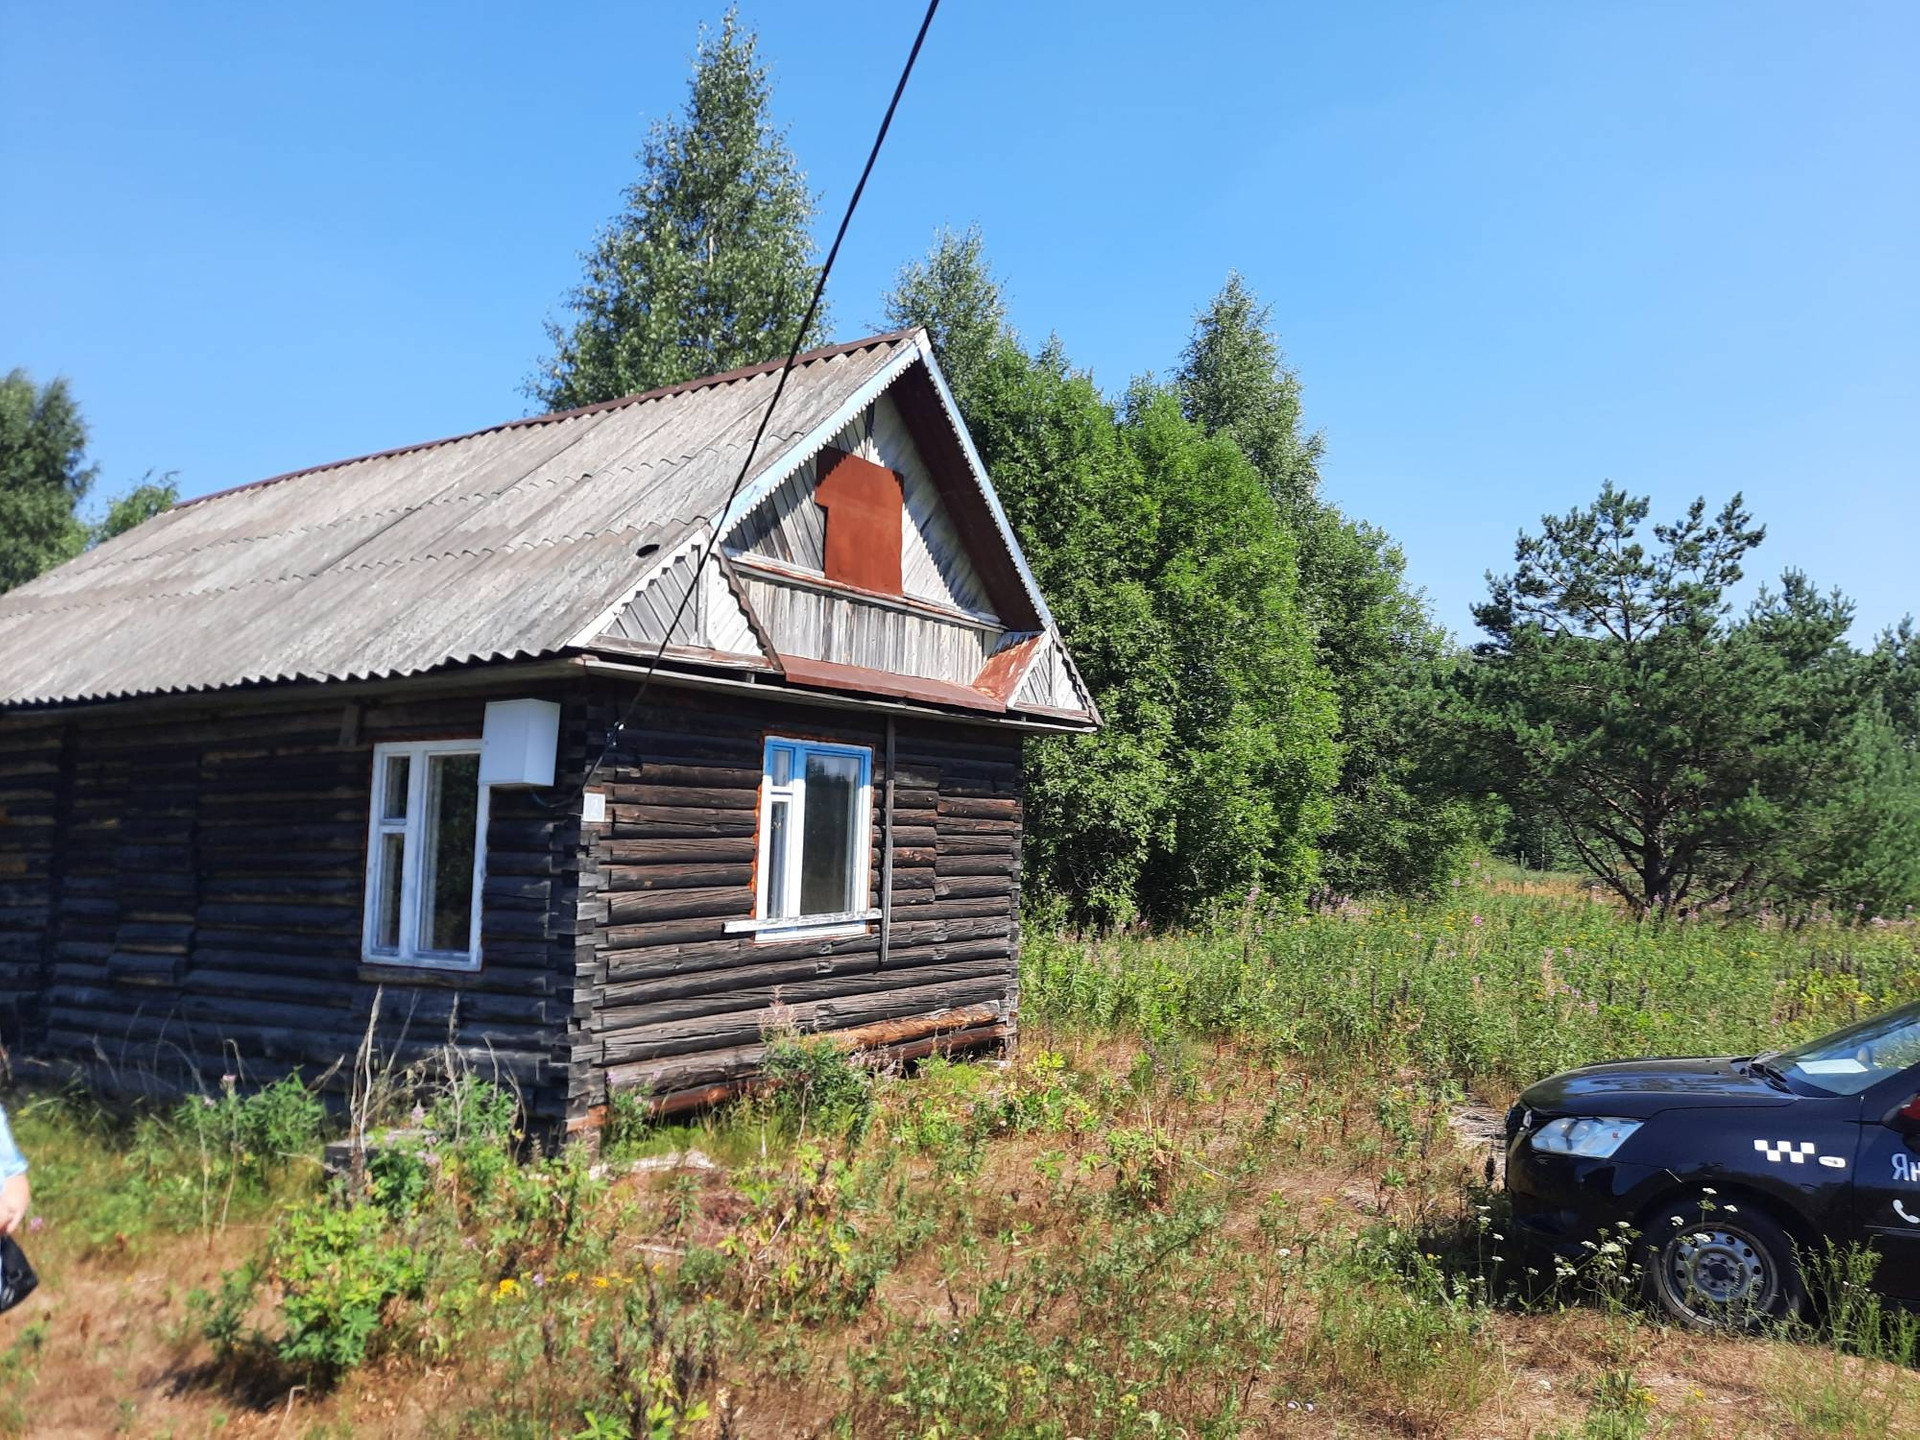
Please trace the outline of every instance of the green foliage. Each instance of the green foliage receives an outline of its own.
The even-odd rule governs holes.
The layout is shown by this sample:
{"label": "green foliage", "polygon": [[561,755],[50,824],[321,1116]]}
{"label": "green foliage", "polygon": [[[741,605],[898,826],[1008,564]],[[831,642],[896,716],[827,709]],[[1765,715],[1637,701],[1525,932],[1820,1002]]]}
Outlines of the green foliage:
{"label": "green foliage", "polygon": [[817,277],[809,231],[814,203],[782,133],[772,127],[767,69],[757,61],[757,39],[729,9],[717,38],[702,34],[685,114],[672,123],[656,122],[639,156],[643,174],[626,192],[626,203],[584,256],[585,277],[571,296],[572,321],[548,326],[554,352],[527,390],[552,410],[584,405],[782,356],[796,339],[813,340],[825,330],[824,314],[805,338],[797,335]]}
{"label": "green foliage", "polygon": [[1551,814],[1586,866],[1638,910],[1700,907],[1771,887],[1869,884],[1865,878],[1796,863],[1796,843],[1817,820],[1867,846],[1889,817],[1831,812],[1861,752],[1844,741],[1873,694],[1873,673],[1844,642],[1852,607],[1792,572],[1736,619],[1726,594],[1742,577],[1742,560],[1764,537],[1736,496],[1710,521],[1700,500],[1676,523],[1653,527],[1658,548],[1649,552],[1636,538],[1650,507],[1608,485],[1593,506],[1544,519],[1540,535],[1521,535],[1513,574],[1492,579],[1490,598],[1475,614],[1487,637],[1463,678],[1460,741],[1476,782],[1527,812]]}
{"label": "green foliage", "polygon": [[1920,983],[1920,964],[1907,926],[1657,921],[1623,922],[1611,904],[1583,898],[1496,895],[1463,888],[1449,902],[1261,923],[1160,940],[1117,938],[1079,944],[1033,933],[1024,942],[1022,1012],[1062,1023],[1143,1033],[1249,1037],[1336,1068],[1410,1069],[1451,1079],[1497,1099],[1546,1074],[1622,1054],[1741,1053],[1821,1032],[1908,997]]}
{"label": "green foliage", "polygon": [[1446,637],[1405,581],[1405,556],[1385,533],[1347,517],[1318,495],[1322,436],[1302,433],[1299,377],[1286,365],[1266,307],[1235,273],[1200,315],[1175,382],[1185,413],[1206,432],[1230,438],[1253,463],[1297,538],[1300,606],[1312,633],[1315,659],[1329,678],[1338,710],[1340,761],[1330,827],[1320,839],[1322,888],[1334,894],[1428,892],[1456,875],[1476,825],[1473,809],[1450,789],[1448,776],[1434,764],[1440,690],[1436,682],[1449,665]]}
{"label": "green foliage", "polygon": [[942,227],[925,259],[904,264],[884,302],[889,323],[902,329],[918,326],[926,330],[951,391],[964,413],[970,409],[974,385],[1008,331],[1002,286],[985,259],[983,237],[977,224],[960,233]]}
{"label": "green foliage", "polygon": [[1265,1254],[1221,1233],[1219,1212],[1190,1191],[1167,1209],[1084,1227],[1060,1243],[1027,1254],[1010,1275],[993,1275],[983,1252],[963,1256],[948,1291],[972,1296],[962,1310],[917,1322],[897,1317],[870,1344],[849,1356],[857,1402],[876,1433],[1059,1436],[1241,1433],[1245,1398],[1286,1336],[1285,1293],[1275,1282]]}
{"label": "green foliage", "polygon": [[1294,542],[1258,475],[1230,442],[1201,433],[1166,390],[1138,386],[1119,415],[1054,347],[1032,357],[1005,338],[971,384],[970,426],[1037,577],[1108,723],[1099,736],[1034,744],[1030,748],[1028,884],[1061,897],[1076,920],[1110,924],[1143,917],[1164,923],[1257,885],[1286,899],[1302,899],[1317,878],[1314,838],[1326,827],[1335,756],[1332,706],[1298,609]]}
{"label": "green foliage", "polygon": [[0,592],[14,588],[80,552],[88,537],[75,512],[97,477],[98,467],[84,464],[87,427],[63,377],[37,387],[24,369],[15,369],[0,380]]}
{"label": "green foliage", "polygon": [[1000,284],[988,268],[978,230],[940,234],[927,258],[904,268],[887,304],[891,323],[927,327],[1023,547],[1108,724],[1100,737],[1030,745],[1029,876],[1075,923],[1176,922],[1257,887],[1295,903],[1319,886],[1342,892],[1431,889],[1455,874],[1479,819],[1417,742],[1435,728],[1445,640],[1404,582],[1404,559],[1386,536],[1342,516],[1318,497],[1319,437],[1301,432],[1299,380],[1283,363],[1267,312],[1236,275],[1202,315],[1171,388],[1140,381],[1117,410],[1069,366],[1057,341],[1029,356],[1006,328]]}
{"label": "green foliage", "polygon": [[180,499],[174,471],[155,479],[150,470],[141,482],[109,502],[106,512],[99,521],[88,527],[88,545],[96,545],[116,537],[175,506]]}
{"label": "green foliage", "polygon": [[801,1133],[810,1128],[826,1134],[859,1137],[871,1116],[872,1084],[869,1074],[854,1064],[844,1049],[831,1037],[782,1034],[770,1039],[764,1062],[765,1075],[772,1092],[774,1112]]}
{"label": "green foliage", "polygon": [[[202,1094],[181,1099],[165,1122],[150,1115],[138,1124],[135,1154],[144,1160],[149,1184],[171,1193],[175,1205],[183,1207],[197,1197],[203,1227],[225,1222],[236,1194],[252,1199],[266,1198],[275,1176],[293,1166],[314,1164],[326,1115],[324,1107],[295,1074],[253,1092],[240,1092],[235,1076],[225,1076],[218,1095]],[[182,1152],[197,1162],[180,1171],[172,1168]]]}
{"label": "green foliage", "polygon": [[121,1250],[143,1246],[154,1233],[220,1229],[237,1217],[250,1217],[274,1199],[301,1192],[319,1178],[319,1139],[325,1111],[294,1076],[254,1094],[224,1084],[217,1094],[191,1096],[166,1110],[106,1111],[82,1096],[41,1095],[12,1111],[17,1135],[33,1162],[37,1211],[78,1237],[86,1248]]}
{"label": "green foliage", "polygon": [[1485,1333],[1491,1312],[1482,1299],[1411,1245],[1405,1233],[1389,1232],[1385,1237],[1363,1237],[1353,1249],[1335,1259],[1323,1281],[1308,1362],[1330,1377],[1350,1377],[1379,1413],[1404,1422],[1417,1433],[1440,1433],[1448,1417],[1473,1412],[1491,1389],[1496,1366]]}
{"label": "green foliage", "polygon": [[1182,358],[1176,385],[1185,414],[1209,434],[1220,434],[1233,441],[1266,481],[1290,523],[1303,530],[1320,518],[1325,508],[1319,497],[1318,462],[1325,449],[1322,435],[1301,433],[1301,389],[1296,372],[1286,365],[1271,325],[1271,307],[1262,304],[1236,271],[1201,313]]}
{"label": "green foliage", "polygon": [[[262,1264],[247,1263],[224,1276],[218,1299],[202,1299],[203,1332],[219,1354],[230,1357],[267,1342],[279,1360],[322,1377],[332,1377],[365,1362],[379,1339],[389,1306],[400,1298],[420,1298],[429,1270],[414,1247],[389,1233],[387,1213],[375,1206],[338,1204],[328,1198],[287,1210],[277,1221]],[[281,1331],[269,1343],[246,1327],[245,1319],[263,1282],[277,1287]]]}

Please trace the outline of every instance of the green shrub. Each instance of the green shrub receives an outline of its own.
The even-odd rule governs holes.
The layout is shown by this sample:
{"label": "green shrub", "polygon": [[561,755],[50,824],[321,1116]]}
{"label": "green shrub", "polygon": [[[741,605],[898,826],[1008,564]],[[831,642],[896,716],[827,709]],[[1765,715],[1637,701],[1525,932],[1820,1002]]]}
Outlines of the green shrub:
{"label": "green shrub", "polygon": [[808,1037],[790,1035],[776,1035],[768,1044],[764,1067],[775,1114],[802,1132],[809,1128],[857,1140],[863,1135],[872,1113],[872,1080],[833,1039],[824,1036]]}
{"label": "green shrub", "polygon": [[[267,1344],[280,1360],[327,1378],[364,1363],[380,1334],[390,1305],[400,1298],[418,1299],[424,1292],[428,1269],[417,1249],[390,1232],[388,1214],[376,1206],[318,1202],[291,1209],[280,1218],[261,1265],[250,1262],[225,1275],[217,1299],[200,1298],[204,1333],[218,1354],[232,1356],[256,1344]],[[244,1323],[262,1283],[277,1287],[280,1334],[269,1337],[254,1334]]]}

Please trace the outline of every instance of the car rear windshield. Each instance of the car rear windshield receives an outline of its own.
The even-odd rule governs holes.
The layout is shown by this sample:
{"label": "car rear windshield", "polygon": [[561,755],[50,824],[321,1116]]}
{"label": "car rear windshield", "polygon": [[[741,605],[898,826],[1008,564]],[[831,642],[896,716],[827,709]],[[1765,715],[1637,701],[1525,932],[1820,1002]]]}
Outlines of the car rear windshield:
{"label": "car rear windshield", "polygon": [[1858,1095],[1880,1081],[1920,1063],[1920,1004],[1912,1004],[1863,1021],[1803,1045],[1763,1058],[1772,1066],[1816,1088],[1843,1095]]}

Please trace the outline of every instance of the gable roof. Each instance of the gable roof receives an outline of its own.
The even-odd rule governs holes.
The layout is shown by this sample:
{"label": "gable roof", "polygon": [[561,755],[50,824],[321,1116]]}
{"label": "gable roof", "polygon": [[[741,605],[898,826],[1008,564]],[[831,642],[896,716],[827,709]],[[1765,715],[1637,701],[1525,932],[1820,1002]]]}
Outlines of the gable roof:
{"label": "gable roof", "polygon": [[911,374],[899,392],[929,430],[950,436],[948,467],[968,474],[981,503],[971,506],[974,546],[988,551],[986,576],[1021,623],[1051,628],[1050,618],[939,375],[924,333],[916,329],[823,348],[799,357],[737,501],[726,500],[778,378],[778,361],[575,410],[517,420],[469,434],[301,470],[186,502],[0,598],[0,707],[97,701],[284,681],[360,680],[405,676],[462,663],[535,658],[576,650],[661,556],[695,535],[722,531],[816,452],[866,404]]}

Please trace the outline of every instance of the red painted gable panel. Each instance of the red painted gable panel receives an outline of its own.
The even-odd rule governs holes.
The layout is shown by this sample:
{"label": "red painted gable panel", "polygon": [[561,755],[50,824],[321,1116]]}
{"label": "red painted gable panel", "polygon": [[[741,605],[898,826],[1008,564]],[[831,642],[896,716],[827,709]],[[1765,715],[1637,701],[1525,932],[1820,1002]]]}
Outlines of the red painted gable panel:
{"label": "red painted gable panel", "polygon": [[828,579],[891,595],[902,594],[902,493],[900,479],[893,471],[856,456],[830,449],[822,451],[814,500],[827,511],[824,562],[825,573]]}

